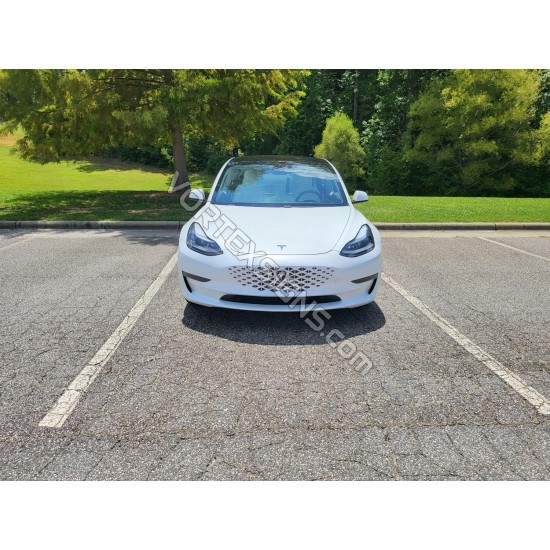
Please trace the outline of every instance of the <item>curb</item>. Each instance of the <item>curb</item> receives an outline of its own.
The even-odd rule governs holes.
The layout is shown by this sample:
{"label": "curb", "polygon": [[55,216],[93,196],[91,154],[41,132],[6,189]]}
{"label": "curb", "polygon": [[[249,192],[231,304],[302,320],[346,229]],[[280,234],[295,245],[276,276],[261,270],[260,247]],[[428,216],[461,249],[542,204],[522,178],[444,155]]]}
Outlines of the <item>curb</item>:
{"label": "curb", "polygon": [[42,220],[28,221],[8,221],[0,220],[0,229],[146,229],[179,230],[186,223],[182,221],[69,221],[46,221]]}
{"label": "curb", "polygon": [[378,230],[472,230],[550,230],[550,223],[535,222],[527,223],[503,222],[481,222],[459,223],[452,222],[448,223],[374,223]]}
{"label": "curb", "polygon": [[[46,221],[42,220],[28,221],[8,221],[0,220],[0,229],[106,229],[179,230],[187,222],[181,221],[60,221]],[[486,223],[482,222],[460,223],[392,223],[383,222],[373,224],[380,230],[499,230],[550,230],[550,223],[534,222],[529,223],[497,222]]]}

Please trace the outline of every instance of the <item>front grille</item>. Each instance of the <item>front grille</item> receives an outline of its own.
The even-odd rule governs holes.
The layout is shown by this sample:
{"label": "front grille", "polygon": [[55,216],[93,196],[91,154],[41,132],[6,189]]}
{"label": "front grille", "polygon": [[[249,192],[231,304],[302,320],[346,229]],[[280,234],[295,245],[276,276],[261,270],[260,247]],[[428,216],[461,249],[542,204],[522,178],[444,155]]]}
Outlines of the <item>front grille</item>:
{"label": "front grille", "polygon": [[[220,298],[221,301],[225,301],[239,303],[259,305],[288,305],[294,302],[294,300],[286,301],[276,296],[250,296],[227,294]],[[297,303],[308,305],[314,303],[319,304],[337,302],[341,301],[340,297],[333,295],[328,295],[324,296],[318,296],[306,297],[297,301]]]}
{"label": "front grille", "polygon": [[244,287],[253,288],[260,291],[269,290],[274,291],[278,290],[285,291],[304,291],[319,288],[332,277],[335,269],[326,267],[291,267],[269,268],[251,268],[244,266],[234,266],[229,268],[230,275],[239,283]]}

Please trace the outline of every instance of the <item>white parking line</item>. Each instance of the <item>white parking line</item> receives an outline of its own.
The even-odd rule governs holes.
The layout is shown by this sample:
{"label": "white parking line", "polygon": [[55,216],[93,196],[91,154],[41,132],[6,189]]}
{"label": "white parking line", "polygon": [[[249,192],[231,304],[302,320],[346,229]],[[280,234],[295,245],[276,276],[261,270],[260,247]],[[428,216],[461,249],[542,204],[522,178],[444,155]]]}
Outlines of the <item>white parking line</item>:
{"label": "white parking line", "polygon": [[146,308],[170,274],[177,260],[177,252],[170,259],[156,279],[136,303],[129,313],[99,350],[72,382],[58,400],[56,404],[45,416],[40,422],[38,426],[53,428],[60,428],[67,419],[74,409],[78,402],[135,324]]}
{"label": "white parking line", "polygon": [[550,258],[545,257],[526,251],[506,244],[484,237],[482,237],[478,236],[477,238],[482,240],[496,244],[531,256],[540,259],[547,261],[550,261]]}
{"label": "white parking line", "polygon": [[428,307],[422,301],[411,294],[403,287],[390,277],[383,273],[382,278],[385,282],[393,288],[453,339],[462,347],[491,370],[525,399],[535,407],[540,414],[546,415],[550,415],[550,400],[549,400],[530,386],[515,373],[503,365],[461,333],[452,325]]}
{"label": "white parking line", "polygon": [[0,251],[2,251],[12,247],[20,244],[34,238],[35,237],[34,235],[30,235],[17,241],[7,245],[3,247],[0,247]]}

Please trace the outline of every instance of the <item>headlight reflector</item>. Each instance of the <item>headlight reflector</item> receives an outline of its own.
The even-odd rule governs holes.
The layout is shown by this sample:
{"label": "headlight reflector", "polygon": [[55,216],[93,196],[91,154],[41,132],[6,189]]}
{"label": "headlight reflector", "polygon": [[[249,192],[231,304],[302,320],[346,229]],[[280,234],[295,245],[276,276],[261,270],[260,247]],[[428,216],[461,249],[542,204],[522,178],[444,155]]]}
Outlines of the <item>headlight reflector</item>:
{"label": "headlight reflector", "polygon": [[188,232],[186,242],[187,246],[192,250],[201,254],[209,256],[221,255],[223,252],[219,245],[213,240],[208,237],[201,226],[198,223],[194,222],[191,226]]}
{"label": "headlight reflector", "polygon": [[348,257],[356,257],[367,253],[373,250],[375,246],[373,234],[369,226],[365,223],[359,230],[356,236],[344,246],[340,253],[340,255]]}

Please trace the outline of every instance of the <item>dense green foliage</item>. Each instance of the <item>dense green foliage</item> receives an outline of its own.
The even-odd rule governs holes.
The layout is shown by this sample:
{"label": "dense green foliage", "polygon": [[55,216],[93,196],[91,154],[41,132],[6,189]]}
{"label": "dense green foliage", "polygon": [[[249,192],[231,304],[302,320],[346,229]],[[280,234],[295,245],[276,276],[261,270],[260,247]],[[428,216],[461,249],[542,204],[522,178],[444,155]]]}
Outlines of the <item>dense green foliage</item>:
{"label": "dense green foliage", "polygon": [[533,168],[535,172],[548,150],[544,135],[534,127],[535,107],[540,87],[540,77],[535,71],[517,70],[456,70],[444,79],[433,81],[410,108],[410,126],[413,142],[405,153],[405,159],[421,166],[425,175],[422,183],[429,192],[437,192],[443,182],[447,194],[514,196],[525,191],[521,176]]}
{"label": "dense green foliage", "polygon": [[[44,160],[100,154],[171,169],[184,166],[192,171],[215,172],[238,145],[240,154],[262,154],[323,155],[332,159],[341,170],[350,189],[365,188],[372,194],[550,197],[550,70],[377,70],[333,69],[305,71],[186,70],[0,71],[0,121],[9,132],[19,125],[25,131],[18,148],[23,155]],[[342,138],[336,149],[327,150],[327,135],[335,132],[329,126],[345,115],[348,138]]]}
{"label": "dense green foliage", "polygon": [[[365,153],[357,156],[357,162],[364,162],[365,178],[358,186],[376,194],[421,195],[505,196],[550,197],[550,71],[542,70],[378,70],[374,71],[331,71],[313,72],[307,81],[307,94],[298,111],[298,116],[287,121],[275,146],[277,152],[309,154],[310,148],[321,141],[319,119],[329,120],[335,112],[346,113],[361,132],[361,144]],[[315,135],[306,134],[308,125]],[[295,149],[291,148],[292,143],[300,145]]]}

